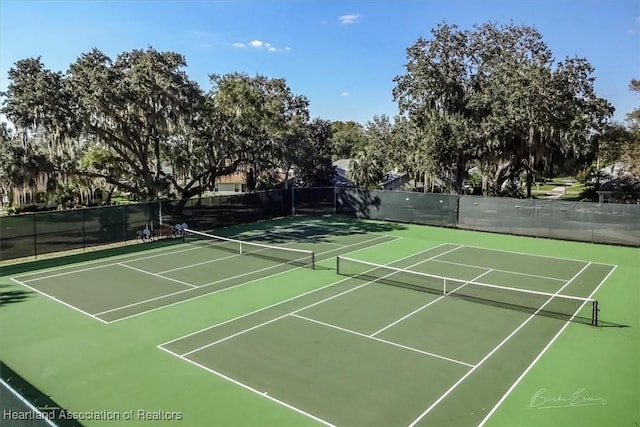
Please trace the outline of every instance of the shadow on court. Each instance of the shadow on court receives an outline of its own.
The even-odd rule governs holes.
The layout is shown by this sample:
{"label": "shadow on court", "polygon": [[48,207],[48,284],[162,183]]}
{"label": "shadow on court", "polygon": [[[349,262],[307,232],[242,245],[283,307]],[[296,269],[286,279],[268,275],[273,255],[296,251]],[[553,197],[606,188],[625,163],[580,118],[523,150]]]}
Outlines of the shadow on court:
{"label": "shadow on court", "polygon": [[[0,307],[10,304],[22,302],[29,298],[32,293],[33,292],[21,290],[0,290]],[[0,285],[0,288],[7,288],[9,285]]]}
{"label": "shadow on court", "polygon": [[[22,414],[32,412],[29,407],[21,398],[27,401],[32,405],[37,408],[59,427],[83,427],[79,421],[71,419],[70,415],[62,416],[67,413],[54,400],[36,387],[12,369],[4,362],[0,361],[0,378],[16,392],[20,395],[21,399],[3,385],[0,385],[0,412],[4,413],[13,412]],[[2,425],[8,427],[36,426],[49,427],[51,424],[42,419],[18,420],[12,420],[4,417]]]}

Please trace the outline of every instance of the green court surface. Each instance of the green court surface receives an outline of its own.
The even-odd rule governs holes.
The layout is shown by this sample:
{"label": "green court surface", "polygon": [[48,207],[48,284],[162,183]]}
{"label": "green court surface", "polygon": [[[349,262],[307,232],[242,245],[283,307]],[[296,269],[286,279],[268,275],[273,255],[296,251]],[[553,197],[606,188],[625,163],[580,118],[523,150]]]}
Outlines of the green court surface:
{"label": "green court surface", "polygon": [[508,236],[402,224],[355,220],[341,216],[308,217],[300,216],[215,231],[244,241],[243,253],[233,252],[235,244],[200,238],[187,242],[138,244],[133,252],[84,260],[36,269],[36,265],[5,268],[0,279],[0,359],[34,386],[77,417],[86,426],[142,425],[191,426],[471,426],[640,425],[639,320],[640,253],[639,249]]}

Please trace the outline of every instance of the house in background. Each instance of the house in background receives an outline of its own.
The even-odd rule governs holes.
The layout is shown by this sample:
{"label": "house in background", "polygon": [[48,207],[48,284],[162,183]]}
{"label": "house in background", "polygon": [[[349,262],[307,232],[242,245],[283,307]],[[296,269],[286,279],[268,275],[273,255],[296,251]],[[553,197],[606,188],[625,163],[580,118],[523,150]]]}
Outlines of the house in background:
{"label": "house in background", "polygon": [[388,174],[385,179],[381,183],[381,190],[401,191],[405,191],[412,186],[410,182],[411,181],[408,173],[394,171]]}
{"label": "house in background", "polygon": [[352,160],[350,159],[340,159],[333,162],[334,172],[335,170],[334,181],[334,185],[337,187],[355,187],[355,185],[349,177],[349,171]]}
{"label": "house in background", "polygon": [[640,181],[635,181],[628,177],[626,178],[617,178],[606,182],[600,186],[596,192],[599,198],[598,203],[640,203]]}
{"label": "house in background", "polygon": [[214,192],[218,194],[224,194],[241,193],[247,191],[247,180],[245,172],[236,172],[228,175],[216,177],[215,181]]}

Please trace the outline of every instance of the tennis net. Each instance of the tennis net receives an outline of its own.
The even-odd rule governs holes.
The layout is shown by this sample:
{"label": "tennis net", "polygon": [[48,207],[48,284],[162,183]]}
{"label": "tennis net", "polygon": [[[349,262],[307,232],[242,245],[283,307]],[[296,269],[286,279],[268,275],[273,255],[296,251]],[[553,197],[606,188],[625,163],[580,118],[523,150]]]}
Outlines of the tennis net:
{"label": "tennis net", "polygon": [[585,298],[509,287],[457,279],[413,271],[339,256],[337,260],[337,274],[357,278],[362,280],[381,283],[435,294],[440,296],[461,298],[469,301],[546,316],[589,324],[597,326],[599,306],[597,300]]}
{"label": "tennis net", "polygon": [[238,254],[251,256],[285,263],[315,269],[315,252],[308,250],[296,249],[257,243],[229,238],[210,234],[189,229],[185,229],[183,235],[185,242],[203,247],[215,249]]}

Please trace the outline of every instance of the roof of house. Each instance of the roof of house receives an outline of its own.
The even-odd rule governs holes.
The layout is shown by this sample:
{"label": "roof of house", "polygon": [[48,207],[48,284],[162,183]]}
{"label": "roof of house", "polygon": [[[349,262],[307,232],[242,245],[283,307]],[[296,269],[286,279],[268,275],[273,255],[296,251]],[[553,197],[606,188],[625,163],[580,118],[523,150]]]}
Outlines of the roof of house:
{"label": "roof of house", "polygon": [[386,185],[391,183],[408,175],[404,172],[390,172],[385,178],[382,182],[381,185]]}
{"label": "roof of house", "polygon": [[242,184],[246,184],[246,177],[245,173],[240,172],[236,172],[228,175],[216,177],[216,182],[219,183]]}
{"label": "roof of house", "polygon": [[630,179],[621,178],[618,178],[608,181],[601,185],[597,192],[615,192],[621,190],[624,186],[624,190],[631,193],[640,195],[640,181],[634,181]]}

